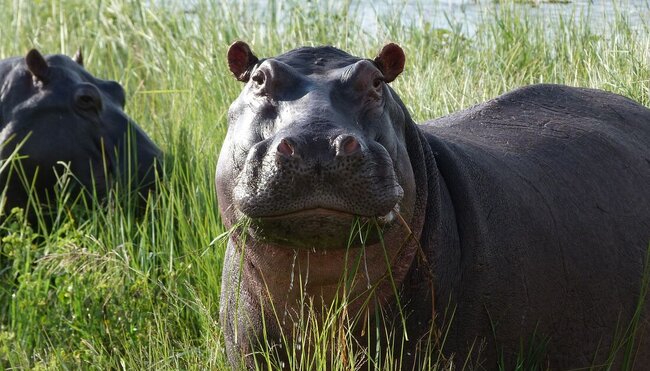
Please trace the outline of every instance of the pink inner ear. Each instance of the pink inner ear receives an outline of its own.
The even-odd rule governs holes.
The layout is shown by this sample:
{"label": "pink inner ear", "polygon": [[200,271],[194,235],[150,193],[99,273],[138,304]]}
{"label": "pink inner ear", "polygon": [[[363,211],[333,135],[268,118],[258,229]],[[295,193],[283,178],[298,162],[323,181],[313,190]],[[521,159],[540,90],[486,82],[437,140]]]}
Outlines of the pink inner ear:
{"label": "pink inner ear", "polygon": [[237,76],[241,75],[248,63],[247,62],[248,57],[246,52],[239,48],[232,47],[228,52],[228,62],[230,70]]}
{"label": "pink inner ear", "polygon": [[375,61],[384,75],[386,82],[391,82],[402,72],[405,64],[405,54],[399,45],[393,43],[389,43],[383,47],[380,53],[375,59]]}
{"label": "pink inner ear", "polygon": [[237,79],[244,82],[248,80],[246,73],[251,65],[257,62],[257,58],[252,53],[249,46],[244,41],[237,41],[231,45],[228,51],[227,56],[229,68]]}

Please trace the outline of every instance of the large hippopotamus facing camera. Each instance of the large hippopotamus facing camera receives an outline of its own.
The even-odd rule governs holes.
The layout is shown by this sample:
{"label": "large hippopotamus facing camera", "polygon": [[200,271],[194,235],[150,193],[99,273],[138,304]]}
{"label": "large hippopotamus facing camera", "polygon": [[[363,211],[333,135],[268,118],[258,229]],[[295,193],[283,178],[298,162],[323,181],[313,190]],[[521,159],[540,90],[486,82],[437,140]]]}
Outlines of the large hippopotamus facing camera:
{"label": "large hippopotamus facing camera", "polygon": [[[650,110],[627,98],[602,91],[555,85],[527,86],[457,113],[417,126],[390,83],[402,72],[406,58],[397,44],[386,44],[375,59],[358,58],[333,47],[302,47],[269,59],[258,59],[245,42],[235,42],[228,51],[228,64],[235,77],[246,85],[228,112],[229,129],[217,164],[216,183],[220,211],[226,226],[232,230],[224,260],[220,313],[230,363],[249,367],[294,367],[302,352],[310,352],[299,327],[309,303],[317,317],[345,296],[347,318],[356,318],[349,329],[361,349],[371,349],[378,340],[393,348],[383,358],[368,350],[365,359],[349,360],[348,366],[375,369],[389,362],[399,369],[421,369],[425,351],[434,345],[460,369],[466,361],[478,369],[514,368],[517,357],[532,353],[543,367],[562,369],[602,365],[641,369],[650,364],[650,312],[646,303],[650,230]],[[389,339],[372,339],[376,334],[399,334]],[[260,348],[278,359],[267,360]],[[341,361],[344,353],[326,359]],[[432,322],[440,332],[429,333]]]}
{"label": "large hippopotamus facing camera", "polygon": [[74,179],[69,188],[79,194],[83,189],[101,199],[116,180],[123,181],[129,191],[138,191],[141,196],[145,196],[155,183],[155,169],[161,157],[161,151],[133,121],[124,113],[125,95],[124,90],[118,82],[97,79],[83,68],[83,58],[80,51],[72,58],[62,55],[42,56],[35,48],[24,57],[15,57],[0,61],[0,160],[3,164],[0,174],[0,195],[4,192],[3,206],[0,210],[7,214],[12,207],[53,206],[58,179],[67,171],[71,172]]}

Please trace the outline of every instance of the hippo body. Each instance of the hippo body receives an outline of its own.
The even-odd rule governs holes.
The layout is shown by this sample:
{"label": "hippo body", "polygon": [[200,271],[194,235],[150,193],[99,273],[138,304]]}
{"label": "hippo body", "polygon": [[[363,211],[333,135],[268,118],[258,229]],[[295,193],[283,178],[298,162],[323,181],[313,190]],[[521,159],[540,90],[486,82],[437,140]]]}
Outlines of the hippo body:
{"label": "hippo body", "polygon": [[[362,300],[381,308],[383,324],[406,332],[410,341],[396,345],[401,351],[398,369],[421,369],[423,344],[432,342],[427,325],[433,321],[446,334],[440,350],[459,367],[466,361],[475,368],[496,369],[499,361],[512,369],[519,355],[543,345],[534,360],[555,370],[604,364],[622,365],[628,325],[637,322],[634,342],[629,343],[637,368],[650,363],[649,325],[650,314],[642,288],[650,231],[650,110],[624,97],[602,91],[554,85],[535,85],[521,88],[474,107],[416,126],[401,100],[387,84],[403,70],[404,54],[394,43],[386,46],[374,60],[360,59],[330,47],[297,49],[274,58],[260,61],[245,43],[237,42],[229,49],[229,66],[238,79],[248,84],[229,111],[229,131],[218,162],[216,179],[220,210],[227,227],[233,227],[225,257],[220,312],[230,362],[237,366],[242,358],[249,369],[255,369],[255,348],[280,344],[291,348],[292,330],[308,299],[327,305],[340,297],[334,282],[350,275],[350,261],[364,261],[362,272],[355,271],[349,289],[357,299],[346,307],[350,315],[365,313]],[[364,244],[348,240],[353,220],[374,220],[382,228],[383,238],[367,237]],[[308,282],[301,290],[294,290],[296,276]],[[357,340],[371,335],[360,329],[352,329]],[[388,271],[397,290],[385,278]],[[364,367],[375,368],[370,360]]]}
{"label": "hippo body", "polygon": [[[129,191],[138,191],[143,197],[155,184],[155,169],[161,157],[161,151],[133,121],[124,113],[125,92],[119,83],[96,78],[83,69],[83,58],[80,52],[72,59],[64,55],[54,55],[42,56],[37,50],[32,50],[24,57],[14,57],[0,61],[0,161],[4,164],[0,174],[0,195],[4,191],[4,214],[14,207],[29,208],[38,204],[42,206],[52,206],[59,178],[67,167],[75,179],[70,184],[70,190],[78,194],[82,190],[101,198],[105,196],[110,186],[117,180],[123,181]],[[29,202],[35,195],[38,200]]]}
{"label": "hippo body", "polygon": [[[475,335],[494,340],[507,356],[519,350],[520,340],[528,341],[537,328],[537,334],[548,338],[547,354],[554,370],[600,364],[610,352],[616,330],[624,331],[639,303],[643,271],[650,238],[650,110],[626,98],[602,91],[554,85],[534,85],[519,89],[482,104],[420,126],[434,154],[439,180],[444,183],[454,208],[441,213],[455,219],[457,241],[442,248],[437,247],[434,240],[428,243],[437,280],[437,302],[443,309],[451,296],[456,311],[447,346],[450,350],[461,349]],[[650,364],[650,344],[647,338],[638,355],[637,366]],[[646,304],[641,328],[648,328],[650,309]],[[487,347],[488,354],[497,350]]]}

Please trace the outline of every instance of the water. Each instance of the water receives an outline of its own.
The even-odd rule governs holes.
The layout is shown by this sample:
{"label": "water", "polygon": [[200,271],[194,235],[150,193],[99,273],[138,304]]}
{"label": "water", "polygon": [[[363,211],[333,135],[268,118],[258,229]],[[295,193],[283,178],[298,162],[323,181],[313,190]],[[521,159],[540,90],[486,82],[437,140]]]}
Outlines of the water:
{"label": "water", "polygon": [[627,20],[632,28],[642,31],[649,31],[650,11],[650,0],[640,0],[615,1],[607,0],[540,1],[532,0],[502,5],[494,1],[445,0],[433,1],[406,0],[402,1],[385,1],[361,0],[359,6],[363,28],[371,32],[380,30],[381,22],[377,19],[400,17],[404,23],[419,26],[429,26],[433,28],[454,29],[472,37],[477,31],[477,25],[488,15],[496,11],[502,6],[512,7],[517,11],[527,14],[531,20],[537,20],[545,22],[551,27],[558,22],[561,17],[565,19],[585,19],[594,30],[605,27],[618,13]]}
{"label": "water", "polygon": [[[505,5],[495,0],[320,0],[254,0],[246,2],[237,1],[225,2],[245,10],[250,19],[268,20],[266,13],[273,12],[278,21],[276,27],[282,27],[282,19],[286,19],[286,14],[296,7],[308,10],[317,10],[317,13],[350,14],[359,24],[364,32],[375,34],[382,32],[382,20],[391,20],[398,19],[406,26],[427,27],[431,29],[451,29],[471,37],[477,32],[479,24],[492,13],[504,6],[511,7],[519,14],[524,13],[533,21],[541,21],[547,23],[551,29],[560,19],[577,19],[586,20],[593,30],[603,29],[618,14],[624,17],[634,30],[650,32],[650,0],[523,0],[507,1]],[[193,1],[173,0],[178,1],[186,7],[191,8]]]}
{"label": "water", "polygon": [[[490,15],[499,11],[499,7],[512,7],[516,14],[526,14],[531,21],[538,21],[546,23],[550,29],[562,19],[566,21],[571,19],[585,21],[595,33],[603,29],[619,15],[626,20],[631,29],[635,31],[650,32],[650,0],[253,0],[249,1],[237,0],[225,0],[210,2],[213,6],[237,8],[250,19],[257,19],[263,28],[265,21],[269,19],[269,14],[273,14],[275,28],[282,28],[283,24],[282,20],[287,18],[287,14],[297,7],[305,11],[316,10],[317,14],[330,14],[335,15],[350,14],[352,19],[360,25],[363,32],[371,34],[381,34],[384,20],[400,20],[405,26],[426,27],[430,29],[448,29],[472,37],[477,31],[483,19],[494,20]],[[153,4],[179,6],[184,9],[189,17],[196,15],[196,5],[203,0],[152,0]]]}

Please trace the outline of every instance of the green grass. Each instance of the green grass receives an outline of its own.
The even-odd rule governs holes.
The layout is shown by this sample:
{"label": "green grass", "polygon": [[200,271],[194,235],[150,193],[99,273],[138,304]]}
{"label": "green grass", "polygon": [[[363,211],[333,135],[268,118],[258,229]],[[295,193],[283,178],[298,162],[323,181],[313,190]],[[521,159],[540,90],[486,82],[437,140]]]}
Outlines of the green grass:
{"label": "green grass", "polygon": [[[301,1],[271,1],[253,14],[237,3],[201,1],[187,10],[165,1],[1,1],[0,58],[24,54],[34,46],[43,52],[72,54],[83,46],[86,68],[98,77],[119,80],[127,90],[127,111],[169,155],[158,192],[141,217],[118,201],[83,214],[64,208],[51,231],[25,225],[19,211],[0,226],[0,368],[77,369],[227,369],[218,313],[221,268],[225,244],[213,184],[216,161],[225,132],[227,108],[242,87],[229,73],[225,56],[229,44],[238,38],[247,41],[259,57],[272,56],[301,45],[332,44],[359,56],[374,57],[384,43],[394,40],[404,48],[407,56],[406,70],[393,84],[418,122],[452,112],[525,84],[551,82],[598,88],[628,96],[650,106],[650,31],[647,26],[635,28],[619,13],[611,14],[607,26],[591,28],[586,14],[564,17],[549,31],[544,19],[532,19],[520,6],[485,4],[486,12],[476,35],[463,35],[452,21],[446,29],[436,29],[423,18],[412,24],[399,19],[379,19],[378,33],[371,33],[361,27],[356,3],[344,4],[352,10],[348,13],[338,6],[326,5],[330,12]],[[320,348],[337,347],[352,348],[352,342],[337,321],[340,312],[321,328],[308,334]],[[339,369],[348,369],[350,363],[339,362]],[[324,350],[316,356],[329,357]],[[309,366],[309,360],[295,360]]]}

